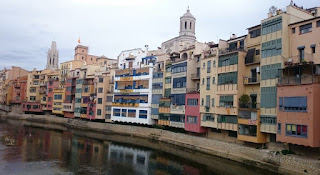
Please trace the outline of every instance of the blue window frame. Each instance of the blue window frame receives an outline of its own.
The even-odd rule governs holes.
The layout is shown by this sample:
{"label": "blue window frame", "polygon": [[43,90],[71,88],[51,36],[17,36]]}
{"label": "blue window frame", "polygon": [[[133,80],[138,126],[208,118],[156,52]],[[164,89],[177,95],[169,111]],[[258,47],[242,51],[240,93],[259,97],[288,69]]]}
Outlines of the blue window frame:
{"label": "blue window frame", "polygon": [[288,124],[286,124],[286,135],[291,136],[300,137],[307,138],[308,136],[308,126],[306,125],[289,124]]}
{"label": "blue window frame", "polygon": [[295,97],[279,97],[279,102],[278,106],[280,111],[291,112],[307,112],[307,96],[299,96]]}

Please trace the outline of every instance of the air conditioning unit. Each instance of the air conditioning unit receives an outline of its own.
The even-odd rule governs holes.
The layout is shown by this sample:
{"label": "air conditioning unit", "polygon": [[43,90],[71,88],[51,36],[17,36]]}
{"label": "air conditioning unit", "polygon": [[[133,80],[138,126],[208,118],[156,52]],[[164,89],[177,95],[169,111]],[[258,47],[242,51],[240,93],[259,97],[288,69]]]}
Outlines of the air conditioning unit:
{"label": "air conditioning unit", "polygon": [[257,73],[261,72],[260,71],[260,67],[257,67],[256,70]]}

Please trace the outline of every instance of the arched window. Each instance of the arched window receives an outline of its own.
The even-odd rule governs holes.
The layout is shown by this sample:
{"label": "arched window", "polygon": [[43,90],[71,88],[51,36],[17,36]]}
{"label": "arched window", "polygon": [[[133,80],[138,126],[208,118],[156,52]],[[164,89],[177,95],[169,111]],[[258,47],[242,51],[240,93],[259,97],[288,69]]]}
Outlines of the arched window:
{"label": "arched window", "polygon": [[216,61],[214,59],[213,63],[213,67],[217,66],[216,65]]}
{"label": "arched window", "polygon": [[83,55],[82,57],[82,61],[84,59]]}
{"label": "arched window", "polygon": [[187,59],[188,57],[187,53],[183,53],[182,57],[183,59]]}
{"label": "arched window", "polygon": [[191,29],[192,23],[190,21],[190,31]]}
{"label": "arched window", "polygon": [[185,29],[187,29],[187,22],[185,22]]}

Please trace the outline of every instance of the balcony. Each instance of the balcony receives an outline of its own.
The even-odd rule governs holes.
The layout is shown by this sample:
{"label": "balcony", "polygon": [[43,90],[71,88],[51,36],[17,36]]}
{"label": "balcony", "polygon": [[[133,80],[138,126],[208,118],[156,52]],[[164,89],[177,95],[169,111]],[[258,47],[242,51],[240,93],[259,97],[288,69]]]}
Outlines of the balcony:
{"label": "balcony", "polygon": [[185,106],[184,105],[182,106],[170,105],[170,112],[176,114],[185,114]]}
{"label": "balcony", "polygon": [[284,61],[285,59],[284,63],[285,67],[292,67],[304,65],[313,65],[314,63],[314,54],[303,54],[305,55],[301,55],[293,56],[289,58],[285,58]]}
{"label": "balcony", "polygon": [[259,76],[257,77],[244,77],[243,80],[244,85],[253,85],[260,84],[260,77]]}
{"label": "balcony", "polygon": [[249,111],[258,111],[256,110],[260,109],[260,103],[251,103],[251,102],[246,104],[240,103],[239,104],[239,108],[240,110]]}
{"label": "balcony", "polygon": [[64,103],[62,104],[63,106],[63,111],[69,112],[73,112],[75,110],[73,108],[74,104],[72,103]]}
{"label": "balcony", "polygon": [[288,77],[282,77],[278,79],[278,84],[276,85],[281,86],[298,85],[303,85],[308,84],[319,83],[320,81],[320,76],[316,75],[302,75],[298,77],[297,76],[293,77],[294,76]]}
{"label": "balcony", "polygon": [[241,51],[245,51],[243,47],[237,47],[239,48],[235,48],[231,49],[232,48],[223,49],[219,50],[219,54],[222,55],[223,55],[235,52]]}
{"label": "balcony", "polygon": [[186,91],[186,93],[200,93],[200,89],[198,88],[187,88]]}
{"label": "balcony", "polygon": [[191,79],[194,80],[200,80],[200,73],[194,73],[196,74],[191,74]]}

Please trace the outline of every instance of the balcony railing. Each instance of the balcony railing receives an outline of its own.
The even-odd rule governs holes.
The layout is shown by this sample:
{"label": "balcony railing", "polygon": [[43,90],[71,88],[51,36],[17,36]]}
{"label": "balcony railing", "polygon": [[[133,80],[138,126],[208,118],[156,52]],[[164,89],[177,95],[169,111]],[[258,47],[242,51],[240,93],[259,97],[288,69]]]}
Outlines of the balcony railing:
{"label": "balcony railing", "polygon": [[249,102],[251,103],[245,103],[247,104],[241,103],[239,103],[239,108],[244,109],[248,109],[255,110],[260,109],[260,103],[255,103]]}
{"label": "balcony railing", "polygon": [[191,74],[191,79],[198,79],[199,81],[200,77],[200,73],[194,73],[196,74]]}
{"label": "balcony railing", "polygon": [[221,54],[227,54],[233,52],[241,51],[245,51],[244,48],[240,47],[239,48],[229,49],[231,48],[223,49],[222,49],[218,52]]}
{"label": "balcony railing", "polygon": [[295,66],[300,65],[313,64],[314,58],[314,54],[303,54],[305,55],[300,55],[292,56],[288,58],[285,58],[284,65],[287,66]]}
{"label": "balcony railing", "polygon": [[200,93],[200,89],[198,88],[187,88],[186,91],[186,93]]}
{"label": "balcony railing", "polygon": [[260,77],[258,76],[256,77],[245,77],[244,76],[243,81],[245,85],[255,84],[259,84],[260,82]]}
{"label": "balcony railing", "polygon": [[278,86],[295,85],[299,85],[308,84],[319,83],[320,81],[320,76],[316,75],[303,75],[299,77],[282,77],[278,79],[278,84],[277,84]]}

